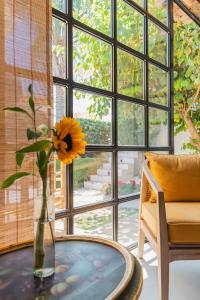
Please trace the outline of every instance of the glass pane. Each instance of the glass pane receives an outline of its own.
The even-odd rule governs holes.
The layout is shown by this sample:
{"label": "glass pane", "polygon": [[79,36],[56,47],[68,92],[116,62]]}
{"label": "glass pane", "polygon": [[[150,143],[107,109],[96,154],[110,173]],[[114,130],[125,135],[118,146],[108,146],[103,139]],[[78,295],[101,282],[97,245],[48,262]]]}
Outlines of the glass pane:
{"label": "glass pane", "polygon": [[143,15],[141,14],[136,10],[122,0],[118,0],[117,3],[117,37],[119,41],[132,48],[138,51],[143,52]]}
{"label": "glass pane", "polygon": [[144,145],[144,107],[140,105],[128,102],[123,101],[119,100],[121,101],[118,101],[118,107],[117,111],[118,111],[117,117],[118,121],[118,144],[121,145]]}
{"label": "glass pane", "polygon": [[66,76],[66,23],[63,22],[55,18],[53,18],[52,23],[52,61],[53,75],[58,77],[65,78]]}
{"label": "glass pane", "polygon": [[168,6],[168,1],[164,0],[148,0],[148,9],[151,14],[156,18],[162,22],[166,24],[167,24]]}
{"label": "glass pane", "polygon": [[53,92],[54,110],[54,123],[58,122],[64,115],[65,117],[66,111],[65,107],[66,101],[66,88],[62,86],[56,85],[54,85],[53,88]]}
{"label": "glass pane", "polygon": [[149,145],[152,146],[161,147],[168,146],[168,112],[159,109],[153,108],[149,108]]}
{"label": "glass pane", "polygon": [[134,0],[132,1],[139,5],[143,7],[144,5],[144,1],[142,0]]}
{"label": "glass pane", "polygon": [[55,220],[55,236],[58,237],[65,236],[67,235],[68,219],[66,218],[61,218],[63,219],[59,219]]}
{"label": "glass pane", "polygon": [[66,12],[66,5],[65,4],[67,0],[52,0],[52,7],[63,12]]}
{"label": "glass pane", "polygon": [[150,20],[149,23],[148,35],[149,49],[149,56],[153,59],[165,65],[167,65],[167,33],[159,27],[152,22]]}
{"label": "glass pane", "polygon": [[111,64],[111,46],[108,44],[77,29],[74,29],[73,34],[73,60],[74,58],[73,64],[73,68],[74,81],[78,82],[93,86],[99,88],[110,90],[111,88],[111,75],[112,71]]}
{"label": "glass pane", "polygon": [[111,199],[112,189],[111,182],[112,184],[112,157],[111,153],[97,152],[87,152],[83,157],[79,158],[74,161],[74,172],[73,176],[74,192],[74,207],[81,206],[92,204],[103,201],[109,200]]}
{"label": "glass pane", "polygon": [[73,3],[73,17],[79,21],[103,33],[109,35],[111,35],[111,1],[109,0],[86,0],[82,1],[78,0],[74,0]]}
{"label": "glass pane", "polygon": [[118,92],[122,94],[140,99],[143,99],[143,61],[126,52],[118,49],[118,56],[117,60],[118,72]]}
{"label": "glass pane", "polygon": [[[59,161],[55,155],[54,166],[54,170],[55,178],[54,176],[55,188],[55,211],[66,208],[65,187],[65,168],[64,164]],[[54,106],[54,124],[60,120],[65,114],[66,91],[65,87],[59,86],[60,85],[55,85],[53,86]]]}
{"label": "glass pane", "polygon": [[140,192],[141,174],[141,170],[144,157],[144,156],[143,152],[124,151],[120,151],[118,154],[118,195],[121,196],[126,196],[132,194],[136,194]]}
{"label": "glass pane", "polygon": [[168,105],[168,73],[159,68],[156,67],[156,66],[149,64],[149,101],[152,102],[163,105]]}
{"label": "glass pane", "polygon": [[119,204],[118,209],[118,241],[122,244],[127,247],[136,243],[137,243],[138,237],[138,218],[139,204],[139,200],[132,200],[134,201],[129,201],[122,204]]}
{"label": "glass pane", "polygon": [[97,209],[95,210],[80,214],[75,216],[74,219],[74,234],[81,235],[87,235],[100,236],[105,238],[112,239],[113,226],[112,223],[112,207],[108,207],[108,208]]}
{"label": "glass pane", "polygon": [[86,141],[90,144],[111,144],[112,140],[112,115],[111,111],[112,107],[112,102],[110,98],[98,96],[93,94],[87,93],[81,91],[75,90],[73,96],[73,104],[74,116],[80,123],[83,130],[86,135]]}
{"label": "glass pane", "polygon": [[54,194],[55,204],[55,211],[58,211],[66,208],[66,196],[65,198],[66,193],[65,188],[66,190],[66,177],[65,166],[61,161],[57,159],[57,156],[55,156],[54,165],[54,174],[55,190]]}

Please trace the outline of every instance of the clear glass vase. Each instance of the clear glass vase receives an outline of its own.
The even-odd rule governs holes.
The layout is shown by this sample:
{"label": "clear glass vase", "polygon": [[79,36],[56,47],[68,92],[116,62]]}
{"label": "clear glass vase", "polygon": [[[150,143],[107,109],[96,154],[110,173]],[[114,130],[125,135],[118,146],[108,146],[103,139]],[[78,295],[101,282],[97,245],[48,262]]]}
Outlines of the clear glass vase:
{"label": "clear glass vase", "polygon": [[49,189],[49,185],[47,180],[45,187],[43,182],[42,187],[38,197],[35,199],[34,206],[35,221],[34,222],[34,259],[33,268],[34,276],[43,278],[48,277],[54,274],[55,268],[55,249],[54,230],[54,226],[55,216],[54,209],[53,196],[50,196]]}

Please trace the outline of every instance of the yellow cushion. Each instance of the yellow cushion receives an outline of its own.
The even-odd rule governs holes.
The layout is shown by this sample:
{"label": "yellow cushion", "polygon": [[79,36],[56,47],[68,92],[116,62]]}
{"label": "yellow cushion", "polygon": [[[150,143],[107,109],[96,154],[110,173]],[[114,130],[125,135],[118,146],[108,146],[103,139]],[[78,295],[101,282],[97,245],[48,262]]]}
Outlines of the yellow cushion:
{"label": "yellow cushion", "polygon": [[[168,228],[169,241],[174,244],[200,244],[200,202],[169,202],[165,203],[166,211],[167,224]],[[143,202],[142,207],[142,220],[143,218],[155,236],[157,236],[157,204],[149,202]]]}
{"label": "yellow cushion", "polygon": [[[165,201],[200,201],[200,154],[190,155],[174,155],[158,154],[147,152],[145,155],[148,160],[149,167],[151,171],[157,180],[160,186],[164,192]],[[155,192],[151,191],[150,196],[150,201],[155,203],[156,199]]]}

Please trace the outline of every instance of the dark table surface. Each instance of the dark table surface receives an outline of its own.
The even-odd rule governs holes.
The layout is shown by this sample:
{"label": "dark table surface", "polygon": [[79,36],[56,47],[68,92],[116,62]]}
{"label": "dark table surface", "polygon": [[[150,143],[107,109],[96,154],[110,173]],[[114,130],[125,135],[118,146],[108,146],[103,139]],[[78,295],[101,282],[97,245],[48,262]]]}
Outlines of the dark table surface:
{"label": "dark table surface", "polygon": [[[56,242],[56,250],[55,273],[52,277],[44,279],[34,278],[32,271],[33,247],[26,247],[7,253],[0,255],[0,300],[80,300],[97,300],[112,299],[127,300],[138,299],[142,286],[142,272],[140,264],[135,257],[131,257],[133,267],[131,272],[131,267],[126,264],[131,264],[130,258],[118,249],[115,247],[118,243],[109,242],[109,244],[105,244],[105,240],[98,239],[98,242],[93,239],[89,239],[85,238],[76,240],[73,236],[72,240],[69,239]],[[116,290],[116,297],[113,295]]]}

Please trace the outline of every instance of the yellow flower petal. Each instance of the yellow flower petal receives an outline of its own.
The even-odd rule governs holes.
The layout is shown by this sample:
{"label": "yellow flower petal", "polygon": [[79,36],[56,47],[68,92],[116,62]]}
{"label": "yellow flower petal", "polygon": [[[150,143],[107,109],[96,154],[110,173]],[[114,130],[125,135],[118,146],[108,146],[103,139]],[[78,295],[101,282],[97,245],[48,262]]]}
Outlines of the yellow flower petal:
{"label": "yellow flower petal", "polygon": [[83,132],[79,122],[78,122],[73,118],[71,118],[63,117],[60,121],[55,124],[56,136],[52,137],[52,142],[56,150],[58,155],[58,159],[62,161],[65,164],[71,164],[73,160],[79,156],[79,154],[83,154],[85,153],[86,141],[82,140],[85,138],[85,134]]}

